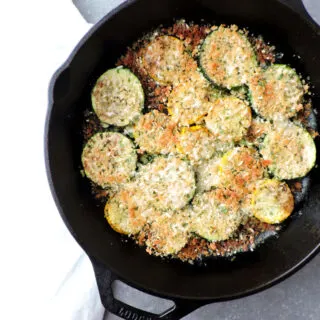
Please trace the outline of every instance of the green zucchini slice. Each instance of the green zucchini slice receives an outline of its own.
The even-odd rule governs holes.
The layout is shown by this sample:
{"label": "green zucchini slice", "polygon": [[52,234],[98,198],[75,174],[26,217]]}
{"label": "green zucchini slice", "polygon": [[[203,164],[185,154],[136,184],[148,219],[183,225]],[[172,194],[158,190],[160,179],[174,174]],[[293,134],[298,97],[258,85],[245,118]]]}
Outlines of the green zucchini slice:
{"label": "green zucchini slice", "polygon": [[165,256],[178,253],[186,244],[189,238],[189,234],[191,223],[191,221],[188,215],[184,214],[185,211],[181,210],[182,211],[166,211],[164,212],[153,220],[148,231],[149,236],[146,242],[147,247],[151,249],[154,254],[159,255]]}
{"label": "green zucchini slice", "polygon": [[245,35],[234,26],[228,27],[221,26],[210,33],[206,38],[202,46],[199,60],[201,69],[208,79],[209,78],[216,85],[231,89],[248,83],[248,80],[255,69],[257,65],[256,57],[252,47]]}
{"label": "green zucchini slice", "polygon": [[144,92],[141,84],[138,78],[128,69],[122,67],[118,67],[113,69],[110,69],[101,75],[93,89],[91,97],[92,99],[92,105],[94,110],[101,122],[111,125],[120,126],[120,127],[125,126],[135,121],[140,115],[144,105]]}
{"label": "green zucchini slice", "polygon": [[267,70],[258,72],[251,79],[249,83],[249,87],[251,104],[254,110],[265,119],[270,119],[274,120],[281,119],[288,119],[296,115],[297,112],[303,108],[302,101],[303,103],[304,88],[298,75],[295,70],[286,65],[275,64],[270,66]]}
{"label": "green zucchini slice", "polygon": [[226,189],[218,188],[214,190],[200,194],[196,194],[192,202],[192,219],[193,223],[192,230],[200,236],[210,241],[219,241],[227,239],[237,230],[241,222],[241,214],[239,208],[239,202],[237,197],[235,197],[234,193]]}
{"label": "green zucchini slice", "polygon": [[130,180],[130,179],[134,174],[136,168],[137,156],[132,142],[122,134],[113,132],[101,132],[96,134],[88,141],[83,150],[81,159],[86,176],[94,182],[103,188],[115,186],[122,184]]}
{"label": "green zucchini slice", "polygon": [[316,149],[314,141],[308,132],[304,129],[290,122],[278,121],[274,123],[273,130],[266,135],[261,147],[260,152],[264,159],[269,162],[268,168],[274,176],[281,180],[284,179],[293,179],[305,176],[312,168],[315,164],[316,160]]}
{"label": "green zucchini slice", "polygon": [[174,36],[162,35],[164,36],[159,36],[151,40],[145,48],[143,48],[142,65],[148,73],[150,77],[160,84],[165,85],[172,84],[177,85],[191,70],[196,70],[197,66],[196,62],[185,52],[184,42]]}

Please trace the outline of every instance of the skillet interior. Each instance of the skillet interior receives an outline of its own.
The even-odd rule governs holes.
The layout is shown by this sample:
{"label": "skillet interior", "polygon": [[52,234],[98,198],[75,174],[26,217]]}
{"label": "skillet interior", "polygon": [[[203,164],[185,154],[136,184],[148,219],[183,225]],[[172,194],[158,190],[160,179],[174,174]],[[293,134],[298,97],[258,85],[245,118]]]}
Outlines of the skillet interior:
{"label": "skillet interior", "polygon": [[[81,130],[83,110],[90,104],[90,91],[99,75],[112,66],[129,45],[143,34],[161,23],[171,23],[173,18],[184,18],[188,21],[200,22],[201,19],[218,23],[235,23],[242,27],[247,27],[256,34],[261,34],[285,54],[284,62],[293,64],[304,76],[309,75],[314,88],[313,104],[315,109],[320,111],[320,33],[287,8],[275,1],[244,0],[240,2],[236,0],[213,1],[207,0],[198,1],[192,0],[139,0],[109,18],[104,19],[89,35],[76,50],[70,62],[58,77],[53,88],[53,104],[47,118],[46,156],[50,183],[60,212],[69,229],[88,255],[94,257],[125,281],[139,288],[162,296],[189,299],[214,300],[231,298],[258,290],[278,280],[288,274],[319,248],[320,238],[320,171],[316,167],[311,173],[311,190],[306,201],[301,205],[302,216],[294,215],[287,227],[278,239],[271,239],[253,252],[240,255],[232,262],[226,259],[216,259],[207,261],[206,265],[192,266],[176,261],[166,261],[149,255],[132,243],[122,241],[120,236],[111,229],[104,220],[101,207],[97,206],[90,193],[89,184],[80,176],[80,157],[82,146]],[[292,57],[294,53],[302,59]]]}

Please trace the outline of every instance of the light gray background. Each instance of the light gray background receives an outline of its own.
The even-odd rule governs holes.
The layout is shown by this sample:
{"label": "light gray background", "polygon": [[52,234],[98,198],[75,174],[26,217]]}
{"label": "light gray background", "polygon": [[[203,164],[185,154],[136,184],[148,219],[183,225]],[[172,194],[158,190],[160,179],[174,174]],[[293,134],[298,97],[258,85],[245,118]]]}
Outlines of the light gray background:
{"label": "light gray background", "polygon": [[[274,319],[279,320],[320,320],[320,254],[300,271],[285,281],[275,286],[260,293],[244,298],[231,301],[211,304],[203,307],[197,310],[184,318],[184,320],[266,320]],[[120,283],[115,283],[114,288],[115,294],[119,299],[137,307],[140,307],[146,310],[156,312],[160,312],[170,306],[170,302],[143,294]],[[90,23],[95,23],[101,19],[104,15],[124,1],[125,0],[73,0],[73,2],[85,19]],[[320,0],[303,0],[305,6],[312,18],[320,24]],[[121,319],[111,314],[105,313],[105,320],[110,320]]]}

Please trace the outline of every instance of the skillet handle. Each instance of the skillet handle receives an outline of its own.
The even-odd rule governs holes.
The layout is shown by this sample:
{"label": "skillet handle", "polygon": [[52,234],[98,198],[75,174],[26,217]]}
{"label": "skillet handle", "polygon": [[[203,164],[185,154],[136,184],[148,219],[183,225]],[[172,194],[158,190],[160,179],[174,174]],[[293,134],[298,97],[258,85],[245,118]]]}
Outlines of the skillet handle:
{"label": "skillet handle", "polygon": [[313,23],[313,24],[315,23],[311,16],[310,16],[303,3],[302,0],[277,0],[281,3],[290,8],[294,11],[300,15],[308,21]]}
{"label": "skillet handle", "polygon": [[118,300],[113,296],[112,287],[112,283],[116,280],[122,280],[106,268],[94,258],[90,257],[93,266],[100,295],[101,301],[105,308],[110,312],[124,319],[131,320],[154,320],[158,319],[165,320],[175,320],[180,319],[205,304],[200,302],[180,301],[176,300],[174,301],[175,305],[171,309],[167,310],[161,314],[156,314],[139,309],[131,306]]}

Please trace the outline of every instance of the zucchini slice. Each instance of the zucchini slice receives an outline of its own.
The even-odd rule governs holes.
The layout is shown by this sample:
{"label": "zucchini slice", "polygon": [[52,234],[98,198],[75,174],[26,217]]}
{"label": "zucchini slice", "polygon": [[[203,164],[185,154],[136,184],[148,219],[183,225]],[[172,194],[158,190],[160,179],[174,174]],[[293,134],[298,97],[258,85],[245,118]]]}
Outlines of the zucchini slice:
{"label": "zucchini slice", "polygon": [[241,140],[246,133],[251,123],[251,109],[244,101],[232,96],[226,96],[220,98],[213,102],[208,114],[205,118],[206,127],[216,136],[223,141],[232,141],[236,142]]}
{"label": "zucchini slice", "polygon": [[308,132],[304,129],[290,122],[278,121],[274,123],[273,130],[269,133],[266,136],[261,147],[260,152],[264,159],[269,162],[268,169],[279,179],[293,179],[305,176],[312,168],[315,164],[316,160],[316,149],[314,141]]}
{"label": "zucchini slice", "polygon": [[150,76],[152,78],[160,84],[164,85],[171,84],[175,84],[179,83],[186,73],[197,68],[196,62],[185,52],[185,48],[183,42],[179,39],[173,36],[163,35],[155,38],[143,49],[142,64]]}
{"label": "zucchini slice", "polygon": [[189,163],[186,161],[174,156],[163,157],[159,155],[153,162],[149,163],[141,168],[137,175],[136,182],[138,188],[144,191],[143,196],[150,206],[162,210],[178,210],[185,206],[193,197],[195,190],[195,175],[193,170]]}
{"label": "zucchini slice", "polygon": [[192,224],[193,222],[192,230],[200,236],[210,241],[219,241],[227,239],[237,230],[241,222],[241,215],[239,209],[239,202],[237,197],[234,192],[230,191],[230,190],[218,188],[214,190],[200,194],[196,194],[192,202],[193,209],[192,212]]}
{"label": "zucchini slice", "polygon": [[87,177],[100,186],[104,188],[109,187],[113,187],[126,182],[133,176],[136,168],[137,156],[132,142],[122,134],[113,132],[100,132],[91,137],[85,146],[82,153],[82,164]]}
{"label": "zucchini slice", "polygon": [[274,224],[279,223],[283,221],[290,216],[294,208],[294,198],[287,184],[283,182],[273,179],[265,179],[259,181],[255,184],[254,191],[252,197],[252,201],[251,206],[254,216],[258,219],[262,221],[270,224]]}
{"label": "zucchini slice", "polygon": [[186,126],[192,124],[197,123],[202,120],[202,119],[209,110],[211,103],[213,93],[208,82],[199,72],[195,73],[193,78],[188,80],[173,88],[168,98],[168,103],[167,105],[169,114],[173,120],[181,125]]}
{"label": "zucchini slice", "polygon": [[144,92],[141,84],[138,78],[128,69],[121,67],[116,67],[118,68],[110,69],[100,76],[96,83],[91,96],[93,108],[101,122],[108,124],[122,127],[132,123],[141,113],[144,103]]}
{"label": "zucchini slice", "polygon": [[220,175],[219,171],[221,158],[213,158],[211,159],[203,162],[195,168],[196,174],[197,188],[197,192],[202,192],[207,191],[214,187],[218,187],[220,183]]}
{"label": "zucchini slice", "polygon": [[105,207],[105,216],[110,226],[117,232],[123,234],[135,234],[139,232],[143,227],[146,222],[145,217],[141,214],[142,210],[141,206],[139,206],[139,195],[137,194],[138,190],[126,186],[126,188],[121,190],[108,200]]}
{"label": "zucchini slice", "polygon": [[134,128],[134,132],[133,135],[136,142],[142,150],[152,154],[166,154],[171,153],[175,151],[175,144],[177,139],[176,134],[176,124],[172,122],[169,116],[156,110],[155,110],[143,115],[139,120]]}
{"label": "zucchini slice", "polygon": [[189,233],[191,224],[191,220],[188,215],[184,214],[184,211],[165,211],[160,215],[155,218],[150,225],[148,232],[149,236],[146,242],[147,247],[153,251],[150,251],[157,255],[161,255],[165,256],[178,253],[186,244],[189,238]]}
{"label": "zucchini slice", "polygon": [[239,196],[243,196],[247,193],[250,188],[250,184],[255,181],[262,178],[265,173],[264,167],[262,165],[260,157],[258,153],[255,149],[246,147],[238,147],[231,150],[224,155],[221,160],[220,165],[220,183],[223,187],[228,188],[237,192]]}
{"label": "zucchini slice", "polygon": [[212,158],[213,155],[229,150],[233,145],[229,142],[222,142],[210,133],[208,129],[202,126],[194,126],[190,127],[183,127],[178,137],[178,142],[177,151],[187,156],[192,164],[198,164],[203,161]]}
{"label": "zucchini slice", "polygon": [[257,113],[266,119],[271,119],[275,120],[280,119],[287,119],[295,116],[297,112],[303,108],[302,101],[303,103],[304,88],[302,83],[295,70],[286,65],[274,64],[269,67],[266,71],[257,72],[251,79],[249,83],[250,98],[252,106]]}
{"label": "zucchini slice", "polygon": [[210,159],[216,151],[214,143],[215,140],[213,135],[203,126],[194,126],[192,127],[183,127],[179,135],[179,140],[177,150],[181,153],[187,155],[189,159],[192,163],[198,162],[205,159]]}
{"label": "zucchini slice", "polygon": [[236,26],[227,27],[221,26],[210,33],[206,38],[202,46],[199,60],[201,69],[206,76],[208,78],[217,85],[230,89],[240,86],[247,83],[257,65],[256,57],[252,47],[246,36],[239,31]]}

